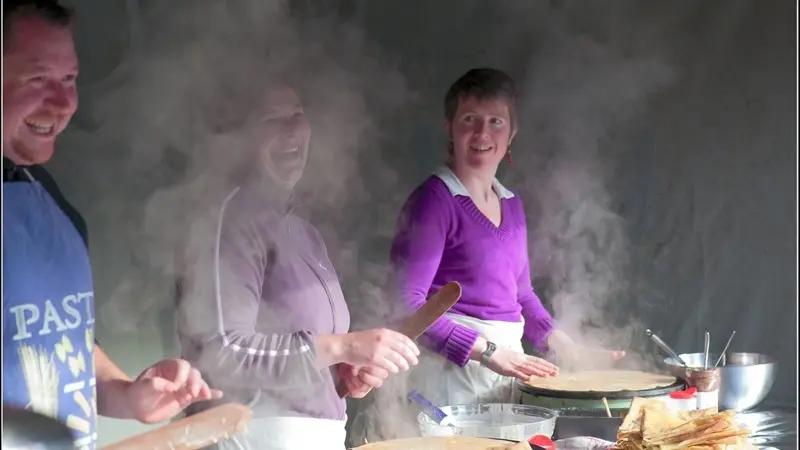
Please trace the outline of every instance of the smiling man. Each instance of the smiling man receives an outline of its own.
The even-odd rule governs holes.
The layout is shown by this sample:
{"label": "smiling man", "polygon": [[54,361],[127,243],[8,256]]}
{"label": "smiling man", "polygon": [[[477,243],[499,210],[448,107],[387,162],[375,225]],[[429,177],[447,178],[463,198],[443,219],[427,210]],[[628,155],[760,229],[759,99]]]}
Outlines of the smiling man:
{"label": "smiling man", "polygon": [[97,438],[96,415],[135,419],[147,423],[156,423],[174,417],[192,402],[219,397],[222,393],[210,390],[197,371],[187,361],[172,359],[156,363],[132,380],[113,363],[94,340],[94,297],[92,277],[82,219],[63,199],[39,165],[50,160],[55,150],[56,137],[66,128],[77,108],[78,61],[74,47],[71,12],[51,0],[4,0],[3,5],[3,266],[2,309],[3,376],[2,397],[4,405],[30,409],[59,419],[73,430],[78,448],[93,448]]}

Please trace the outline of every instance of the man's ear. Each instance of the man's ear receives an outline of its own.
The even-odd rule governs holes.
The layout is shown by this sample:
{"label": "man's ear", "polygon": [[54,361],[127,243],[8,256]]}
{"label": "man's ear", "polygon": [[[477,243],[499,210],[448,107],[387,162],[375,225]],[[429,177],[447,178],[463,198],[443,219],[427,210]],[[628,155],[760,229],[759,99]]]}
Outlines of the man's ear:
{"label": "man's ear", "polygon": [[452,136],[451,132],[452,130],[451,126],[451,122],[445,119],[444,128],[447,138],[452,141]]}

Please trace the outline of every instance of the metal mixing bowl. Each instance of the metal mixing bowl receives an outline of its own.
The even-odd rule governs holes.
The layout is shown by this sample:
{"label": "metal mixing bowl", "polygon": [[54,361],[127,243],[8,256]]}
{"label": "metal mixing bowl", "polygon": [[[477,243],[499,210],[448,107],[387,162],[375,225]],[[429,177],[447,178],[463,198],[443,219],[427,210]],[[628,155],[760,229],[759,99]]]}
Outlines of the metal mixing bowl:
{"label": "metal mixing bowl", "polygon": [[[721,382],[719,394],[719,404],[721,410],[745,411],[758,405],[769,393],[773,385],[777,363],[775,359],[767,355],[755,353],[733,353],[729,352],[720,364],[721,374]],[[703,353],[680,354],[680,356],[689,367],[696,368],[703,368]],[[682,372],[680,365],[672,358],[667,358],[663,361],[677,375]],[[720,354],[709,354],[709,365],[713,366]]]}

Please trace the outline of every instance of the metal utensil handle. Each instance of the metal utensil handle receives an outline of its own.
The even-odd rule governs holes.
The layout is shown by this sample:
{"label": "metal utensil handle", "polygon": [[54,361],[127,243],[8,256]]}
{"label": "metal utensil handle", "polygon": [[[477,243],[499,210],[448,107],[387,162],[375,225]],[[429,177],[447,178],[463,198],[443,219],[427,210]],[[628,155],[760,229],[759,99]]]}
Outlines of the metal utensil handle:
{"label": "metal utensil handle", "polygon": [[678,354],[658,336],[650,330],[646,330],[648,335],[654,343],[655,343],[664,351],[671,357],[677,361],[682,366],[686,367],[686,364]]}
{"label": "metal utensil handle", "polygon": [[707,370],[709,366],[709,360],[708,362],[709,357],[710,345],[710,333],[706,331],[704,334],[704,353],[703,366],[704,370]]}
{"label": "metal utensil handle", "polygon": [[717,368],[720,363],[724,358],[729,347],[737,331],[733,330],[723,349],[714,366],[714,368]]}

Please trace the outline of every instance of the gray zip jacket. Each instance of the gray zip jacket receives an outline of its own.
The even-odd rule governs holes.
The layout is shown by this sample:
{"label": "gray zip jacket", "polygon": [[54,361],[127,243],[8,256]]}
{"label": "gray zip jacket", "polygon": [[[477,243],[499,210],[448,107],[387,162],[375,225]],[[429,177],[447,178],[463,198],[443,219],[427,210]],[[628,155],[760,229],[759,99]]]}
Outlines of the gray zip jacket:
{"label": "gray zip jacket", "polygon": [[[226,396],[217,403],[234,402],[251,405],[256,417],[282,416],[319,418],[340,420],[345,418],[346,404],[336,394],[334,384],[336,378],[334,367],[320,369],[317,364],[315,343],[317,335],[346,333],[349,328],[349,314],[339,282],[320,234],[310,223],[291,212],[289,197],[263,181],[254,180],[230,190],[203,222],[199,220],[188,234],[188,244],[184,259],[184,275],[180,283],[178,333],[183,357],[195,365],[212,387],[223,390]],[[190,411],[190,414],[214,405],[207,401]]]}

